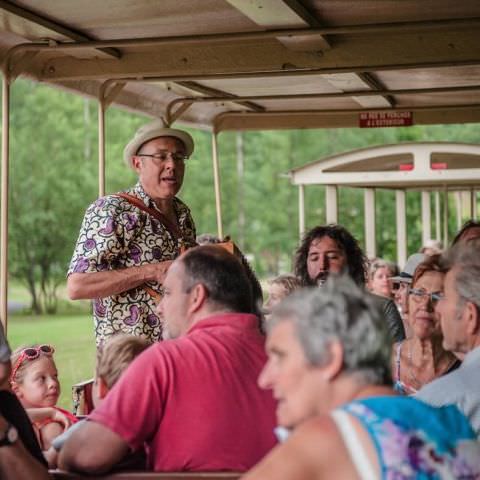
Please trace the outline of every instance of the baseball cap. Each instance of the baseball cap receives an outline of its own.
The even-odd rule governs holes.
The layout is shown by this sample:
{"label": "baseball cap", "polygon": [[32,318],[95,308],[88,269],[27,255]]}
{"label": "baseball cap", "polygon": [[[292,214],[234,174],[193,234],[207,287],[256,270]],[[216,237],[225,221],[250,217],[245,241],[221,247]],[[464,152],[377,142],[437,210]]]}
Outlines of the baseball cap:
{"label": "baseball cap", "polygon": [[414,273],[419,264],[425,261],[426,255],[422,253],[415,253],[408,258],[403,270],[399,275],[389,278],[393,281],[398,281],[407,283],[411,283],[413,278]]}

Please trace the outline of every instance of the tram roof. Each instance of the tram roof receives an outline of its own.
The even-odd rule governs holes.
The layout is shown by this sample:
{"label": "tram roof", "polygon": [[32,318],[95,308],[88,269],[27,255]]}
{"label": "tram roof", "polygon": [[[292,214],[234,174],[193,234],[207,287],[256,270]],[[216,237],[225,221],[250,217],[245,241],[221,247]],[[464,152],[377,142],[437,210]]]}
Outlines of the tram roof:
{"label": "tram roof", "polygon": [[154,2],[147,0],[85,0],[78,2],[59,0],[0,0],[0,57],[11,78],[21,75],[97,98],[148,115],[214,131],[293,128],[359,127],[361,114],[369,114],[373,122],[402,122],[405,117],[416,124],[480,122],[480,3],[476,0],[405,0],[401,1],[369,0],[165,0]]}

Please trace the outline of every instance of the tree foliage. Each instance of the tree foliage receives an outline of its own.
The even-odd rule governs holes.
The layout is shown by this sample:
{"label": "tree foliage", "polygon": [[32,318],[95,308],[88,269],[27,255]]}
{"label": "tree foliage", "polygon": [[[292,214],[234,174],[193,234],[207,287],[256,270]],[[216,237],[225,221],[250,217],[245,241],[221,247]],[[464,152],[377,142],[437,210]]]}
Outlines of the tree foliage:
{"label": "tree foliage", "polygon": [[[32,299],[32,310],[37,313],[56,310],[58,287],[64,283],[65,275],[85,209],[97,196],[97,109],[96,102],[21,79],[14,83],[11,104],[10,274],[28,286]],[[298,243],[298,193],[284,174],[291,169],[332,154],[370,146],[410,141],[449,141],[478,142],[480,138],[478,124],[379,129],[338,129],[250,132],[242,134],[245,163],[242,178],[237,175],[237,133],[223,133],[219,135],[224,232],[244,242],[244,251],[253,255],[257,272],[270,275],[289,270],[292,255]],[[190,130],[196,141],[195,153],[188,162],[184,186],[180,195],[191,208],[199,233],[216,231],[216,222],[211,155],[211,135],[206,131]],[[106,117],[107,159],[106,191],[113,192],[130,186],[136,181],[134,173],[123,163],[123,148],[139,125],[146,121],[145,117],[111,108]],[[379,255],[392,260],[396,258],[394,193],[390,191],[379,191],[377,197],[377,241]],[[339,195],[339,220],[363,243],[363,195],[361,190],[342,188]],[[412,253],[420,247],[421,227],[419,193],[407,193],[408,252]],[[325,222],[324,191],[322,187],[311,186],[306,189],[306,228]],[[457,224],[452,216],[449,227],[452,234]]]}

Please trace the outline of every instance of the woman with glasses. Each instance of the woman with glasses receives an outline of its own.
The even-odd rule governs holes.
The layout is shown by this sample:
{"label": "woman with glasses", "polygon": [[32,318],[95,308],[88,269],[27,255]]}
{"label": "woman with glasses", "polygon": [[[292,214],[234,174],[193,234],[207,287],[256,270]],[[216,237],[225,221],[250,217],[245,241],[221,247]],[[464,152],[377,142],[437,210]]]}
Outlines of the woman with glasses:
{"label": "woman with glasses", "polygon": [[460,362],[452,353],[445,350],[442,345],[443,339],[439,316],[434,308],[443,294],[443,287],[445,274],[439,262],[440,255],[432,255],[417,266],[411,285],[408,289],[408,320],[411,330],[411,336],[407,339],[394,345],[393,354],[393,376],[395,389],[402,394],[414,394],[425,384],[440,376],[450,372],[459,366]]}

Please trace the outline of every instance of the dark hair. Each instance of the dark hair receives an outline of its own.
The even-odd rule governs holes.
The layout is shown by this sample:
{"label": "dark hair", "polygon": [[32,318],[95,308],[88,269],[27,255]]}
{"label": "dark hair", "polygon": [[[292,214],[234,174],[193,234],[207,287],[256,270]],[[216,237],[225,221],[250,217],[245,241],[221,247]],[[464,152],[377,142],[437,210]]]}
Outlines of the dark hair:
{"label": "dark hair", "polygon": [[461,228],[457,233],[452,242],[452,246],[456,244],[460,241],[463,236],[465,232],[472,228],[480,228],[480,222],[472,219],[466,221]]}
{"label": "dark hair", "polygon": [[345,254],[347,262],[348,272],[350,276],[358,286],[364,286],[365,283],[367,259],[360,247],[357,240],[353,236],[345,227],[335,224],[330,224],[315,227],[306,233],[296,253],[295,264],[295,275],[300,278],[303,285],[315,285],[314,281],[309,278],[307,267],[307,259],[310,246],[313,241],[326,236],[335,241],[337,245]]}
{"label": "dark hair", "polygon": [[185,269],[184,290],[188,291],[195,285],[200,283],[204,285],[208,293],[210,301],[228,310],[241,313],[256,313],[252,295],[252,288],[245,269],[241,262],[233,255],[220,246],[210,245],[205,245],[192,248],[185,253],[181,259]]}

